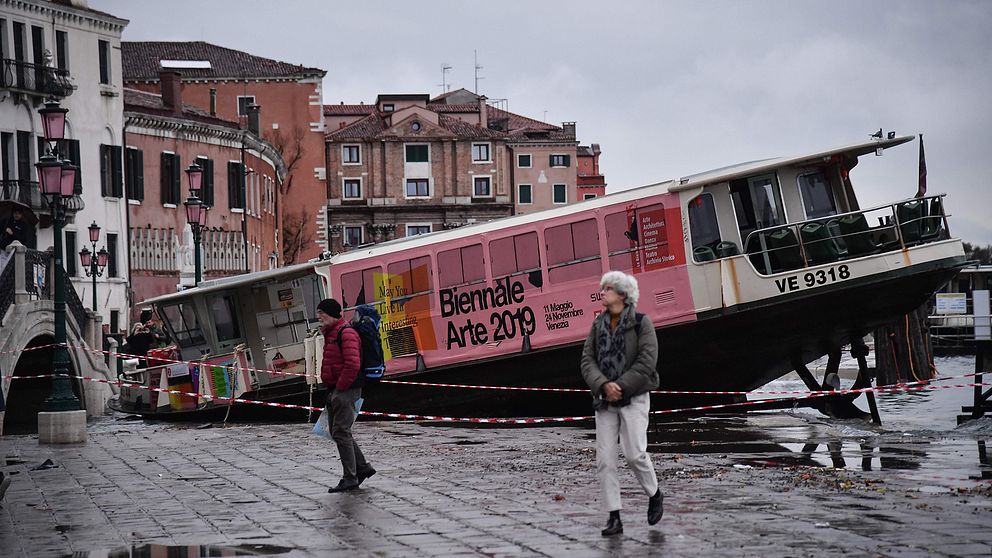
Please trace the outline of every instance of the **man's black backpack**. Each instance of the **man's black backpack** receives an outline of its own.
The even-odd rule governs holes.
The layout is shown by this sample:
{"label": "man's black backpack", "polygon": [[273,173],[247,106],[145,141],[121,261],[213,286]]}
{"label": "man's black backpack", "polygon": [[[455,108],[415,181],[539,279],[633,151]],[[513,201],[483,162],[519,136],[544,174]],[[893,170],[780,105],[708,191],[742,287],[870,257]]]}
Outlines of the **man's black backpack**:
{"label": "man's black backpack", "polygon": [[[356,308],[350,324],[345,326],[353,328],[359,334],[361,349],[360,378],[375,380],[382,378],[385,370],[384,357],[379,328],[381,319],[377,311],[370,305],[361,305]],[[338,330],[337,342],[340,350],[342,349],[342,332],[344,328]]]}

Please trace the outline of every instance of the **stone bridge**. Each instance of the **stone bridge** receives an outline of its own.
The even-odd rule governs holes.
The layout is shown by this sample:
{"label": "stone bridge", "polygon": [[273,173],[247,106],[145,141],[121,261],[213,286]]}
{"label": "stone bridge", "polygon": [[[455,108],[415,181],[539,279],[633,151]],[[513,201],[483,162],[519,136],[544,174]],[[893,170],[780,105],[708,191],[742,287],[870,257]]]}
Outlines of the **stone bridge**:
{"label": "stone bridge", "polygon": [[[28,249],[16,242],[5,250],[6,265],[0,273],[0,374],[7,410],[0,418],[9,433],[31,431],[38,426],[36,416],[50,391],[52,379],[36,378],[12,380],[10,376],[35,376],[51,374],[54,351],[55,330],[51,283],[51,254]],[[115,365],[116,359],[106,359],[102,353],[91,351],[92,347],[102,349],[101,317],[83,307],[71,283],[67,281],[66,324],[71,376],[78,377],[117,380],[108,363]],[[117,387],[107,383],[72,380],[73,388],[89,416],[104,414],[108,397],[117,392]]]}

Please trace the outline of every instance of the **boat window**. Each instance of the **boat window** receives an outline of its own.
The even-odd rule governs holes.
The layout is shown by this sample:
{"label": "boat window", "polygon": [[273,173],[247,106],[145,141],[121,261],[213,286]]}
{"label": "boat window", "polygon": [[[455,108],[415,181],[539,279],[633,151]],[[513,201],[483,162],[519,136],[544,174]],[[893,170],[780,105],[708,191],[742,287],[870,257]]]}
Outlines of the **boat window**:
{"label": "boat window", "polygon": [[820,172],[805,174],[798,177],[799,188],[807,219],[813,219],[837,214],[834,198],[828,181],[824,173]]}
{"label": "boat window", "polygon": [[377,266],[357,271],[346,273],[341,276],[341,305],[346,309],[365,304],[372,304],[378,300],[375,278],[375,274],[381,274],[381,268]]}
{"label": "boat window", "polygon": [[530,232],[496,240],[489,243],[493,279],[524,274],[528,274],[528,281],[532,286],[540,288],[543,282],[541,276],[539,242],[537,232]]}
{"label": "boat window", "polygon": [[694,260],[698,262],[714,259],[717,246],[721,240],[716,211],[712,195],[708,193],[703,193],[688,202],[688,214]]}
{"label": "boat window", "polygon": [[731,181],[730,190],[739,227],[742,241],[746,241],[748,235],[755,230],[772,227],[786,223],[782,207],[781,195],[774,174],[760,176]]}
{"label": "boat window", "polygon": [[392,298],[409,298],[417,295],[431,292],[433,283],[431,262],[429,255],[392,263],[387,266],[387,273],[389,277],[389,286]]}
{"label": "boat window", "polygon": [[485,267],[482,247],[481,243],[465,247],[439,252],[437,257],[440,287],[448,287],[483,282],[485,278]]}
{"label": "boat window", "polygon": [[180,347],[188,347],[204,343],[205,340],[198,320],[194,308],[194,303],[190,300],[189,302],[162,307],[162,312],[171,328],[176,340]]}
{"label": "boat window", "polygon": [[579,222],[551,227],[545,230],[545,238],[550,279],[552,283],[557,283],[598,276],[603,272],[600,260],[598,230],[595,219],[588,219]]}
{"label": "boat window", "polygon": [[252,291],[253,303],[260,336],[264,348],[281,347],[287,345],[301,343],[305,337],[308,329],[316,325],[316,321],[308,318],[314,315],[315,306],[322,298],[319,286],[319,276],[312,275],[273,284],[255,286]]}
{"label": "boat window", "polygon": [[241,333],[233,298],[230,294],[221,296],[214,296],[209,299],[208,307],[213,320],[218,342],[222,342],[241,338]]}
{"label": "boat window", "polygon": [[611,270],[641,271],[642,261],[652,266],[664,265],[674,261],[669,254],[665,210],[663,204],[654,204],[636,208],[629,206],[622,211],[606,215],[604,219],[607,235],[608,265]]}

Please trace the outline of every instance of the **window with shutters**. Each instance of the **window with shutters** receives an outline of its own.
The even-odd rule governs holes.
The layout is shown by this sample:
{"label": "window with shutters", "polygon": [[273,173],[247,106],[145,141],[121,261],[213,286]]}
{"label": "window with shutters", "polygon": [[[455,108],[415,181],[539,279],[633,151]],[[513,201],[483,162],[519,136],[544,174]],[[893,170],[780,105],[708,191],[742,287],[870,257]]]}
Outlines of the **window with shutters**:
{"label": "window with shutters", "polygon": [[212,159],[200,156],[194,162],[201,168],[202,172],[201,191],[199,196],[205,206],[213,207],[215,203],[214,170],[214,164]]}
{"label": "window with shutters", "polygon": [[65,231],[65,247],[64,251],[66,255],[65,260],[65,264],[66,274],[71,277],[75,277],[79,272],[77,265],[78,262],[77,257],[77,233],[74,231]]}
{"label": "window with shutters", "polygon": [[246,185],[244,167],[240,162],[234,161],[228,161],[228,187],[229,209],[244,209],[246,201]]}
{"label": "window with shutters", "polygon": [[123,177],[122,150],[121,146],[104,145],[100,144],[101,195],[105,197],[111,197],[122,198],[124,194],[123,189]]}
{"label": "window with shutters", "polygon": [[180,158],[178,154],[167,152],[161,152],[161,159],[160,187],[161,197],[161,202],[166,205],[177,206],[181,203],[180,194],[181,175],[180,168]]}
{"label": "window with shutters", "polygon": [[567,204],[567,184],[554,184],[552,192],[553,196],[553,204]]}
{"label": "window with shutters", "polygon": [[144,177],[143,154],[141,150],[134,148],[127,148],[125,151],[125,184],[127,191],[127,197],[129,200],[144,201]]}
{"label": "window with shutters", "polygon": [[100,83],[109,85],[111,82],[111,60],[110,43],[103,40],[98,40],[99,75]]}
{"label": "window with shutters", "polygon": [[599,276],[603,271],[600,257],[598,228],[595,219],[588,219],[579,222],[551,227],[545,230],[546,255],[548,262],[549,278],[552,283],[560,283]]}
{"label": "window with shutters", "polygon": [[552,154],[549,158],[549,165],[552,167],[570,167],[570,155],[566,154]]}
{"label": "window with shutters", "polygon": [[107,239],[107,250],[109,254],[107,269],[107,276],[111,278],[117,277],[119,276],[118,263],[118,235],[113,233],[108,233],[106,237]]}

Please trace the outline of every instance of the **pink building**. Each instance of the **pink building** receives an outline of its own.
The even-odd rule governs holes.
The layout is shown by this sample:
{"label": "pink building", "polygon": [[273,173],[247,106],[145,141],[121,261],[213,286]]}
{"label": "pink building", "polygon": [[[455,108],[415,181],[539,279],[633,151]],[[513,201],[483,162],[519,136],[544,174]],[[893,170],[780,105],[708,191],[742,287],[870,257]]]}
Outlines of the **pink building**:
{"label": "pink building", "polygon": [[185,170],[194,162],[204,171],[200,197],[210,209],[201,237],[203,279],[207,279],[275,268],[282,263],[279,234],[281,219],[279,209],[282,202],[279,187],[286,175],[285,165],[277,150],[254,131],[240,128],[237,122],[223,119],[182,101],[181,77],[176,72],[161,72],[161,95],[124,88],[125,130],[124,168],[129,224],[128,238],[132,296],[134,303],[159,295],[176,291],[179,285],[192,286],[194,269],[192,236],[183,203],[189,195]]}

